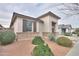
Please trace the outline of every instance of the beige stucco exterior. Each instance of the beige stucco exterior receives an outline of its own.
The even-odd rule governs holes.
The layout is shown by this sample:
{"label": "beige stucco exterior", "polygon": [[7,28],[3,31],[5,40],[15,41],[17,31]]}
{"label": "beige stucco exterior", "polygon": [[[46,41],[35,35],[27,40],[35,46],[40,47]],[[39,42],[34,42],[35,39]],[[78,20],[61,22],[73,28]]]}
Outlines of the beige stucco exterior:
{"label": "beige stucco exterior", "polygon": [[[39,32],[52,32],[52,28],[51,23],[54,22],[56,23],[55,28],[55,33],[57,31],[58,25],[58,20],[57,19],[53,17],[48,15],[48,16],[41,18],[39,19],[41,20],[45,23],[37,22],[36,23],[36,31]],[[15,22],[13,26],[14,27],[14,31],[15,33],[18,32],[22,32],[23,30],[23,18],[17,17]],[[32,33],[33,31],[33,24],[32,26]],[[30,19],[26,19],[24,20],[28,20]]]}
{"label": "beige stucco exterior", "polygon": [[[26,17],[25,18],[18,16],[20,17],[17,17],[14,23],[11,27],[12,28],[13,28],[15,33],[19,32],[23,32],[23,20],[27,20],[32,21],[36,22],[36,32],[52,32],[52,27],[53,29],[52,22],[55,23],[54,30],[54,32],[57,32],[58,26],[58,18],[57,18],[52,15],[52,17],[49,13],[48,15],[46,15],[43,17],[39,17],[40,20],[44,22],[43,23],[39,21],[34,21],[34,19]],[[31,32],[35,31],[34,30],[33,22],[32,23],[32,31]],[[38,19],[38,18],[37,17],[37,19]]]}
{"label": "beige stucco exterior", "polygon": [[18,32],[22,32],[22,27],[23,21],[22,23],[22,18],[18,17],[17,17],[15,22],[13,26],[12,26],[15,33]]}
{"label": "beige stucco exterior", "polygon": [[[25,20],[29,20],[27,17],[26,19],[24,18],[17,17],[15,22],[13,26],[12,26],[14,30],[15,33],[19,32],[23,32],[23,18]],[[32,33],[33,31],[33,22],[32,24]]]}
{"label": "beige stucco exterior", "polygon": [[52,26],[51,26],[53,21],[55,24],[56,22],[55,27],[55,32],[57,32],[58,26],[58,19],[52,16],[48,15],[47,16],[40,18],[43,22],[44,20],[44,24],[41,25],[41,22],[40,25],[40,31],[45,32],[52,32]]}
{"label": "beige stucco exterior", "polygon": [[43,23],[37,22],[36,25],[37,32],[44,32],[44,24]]}
{"label": "beige stucco exterior", "polygon": [[55,22],[56,23],[55,26],[55,32],[58,32],[58,19],[52,16],[50,16],[50,25],[51,27],[51,22]]}

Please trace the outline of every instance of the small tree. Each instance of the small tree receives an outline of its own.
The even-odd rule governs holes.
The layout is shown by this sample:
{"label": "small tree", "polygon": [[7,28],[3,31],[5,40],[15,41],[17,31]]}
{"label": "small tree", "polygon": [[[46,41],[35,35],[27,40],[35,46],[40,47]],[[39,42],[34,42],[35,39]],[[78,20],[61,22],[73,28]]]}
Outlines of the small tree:
{"label": "small tree", "polygon": [[49,34],[48,37],[50,41],[54,41],[55,43],[56,40],[55,36],[53,34]]}
{"label": "small tree", "polygon": [[76,28],[75,32],[78,33],[79,32],[79,28]]}
{"label": "small tree", "polygon": [[78,37],[79,35],[79,28],[75,28],[77,29],[74,31],[77,35]]}

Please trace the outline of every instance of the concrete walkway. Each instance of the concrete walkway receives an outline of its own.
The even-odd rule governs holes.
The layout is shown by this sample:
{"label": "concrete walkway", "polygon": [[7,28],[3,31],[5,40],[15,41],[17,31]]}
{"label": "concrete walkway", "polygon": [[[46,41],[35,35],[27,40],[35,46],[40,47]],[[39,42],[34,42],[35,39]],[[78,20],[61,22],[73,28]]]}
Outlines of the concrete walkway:
{"label": "concrete walkway", "polygon": [[79,56],[79,39],[78,41],[74,46],[69,52],[67,55],[68,56]]}

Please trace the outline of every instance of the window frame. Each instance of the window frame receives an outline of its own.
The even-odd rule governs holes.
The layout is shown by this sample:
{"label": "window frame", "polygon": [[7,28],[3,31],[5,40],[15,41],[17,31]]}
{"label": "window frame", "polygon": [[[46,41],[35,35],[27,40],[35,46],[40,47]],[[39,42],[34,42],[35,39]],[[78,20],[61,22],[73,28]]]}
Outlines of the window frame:
{"label": "window frame", "polygon": [[[27,20],[23,19],[23,32],[32,32],[32,21],[31,20]],[[29,30],[30,29],[26,29],[29,28],[29,24],[31,21],[31,27],[30,25],[31,29]],[[28,23],[28,24],[27,25],[27,23]],[[26,28],[25,28],[25,27],[26,27]]]}

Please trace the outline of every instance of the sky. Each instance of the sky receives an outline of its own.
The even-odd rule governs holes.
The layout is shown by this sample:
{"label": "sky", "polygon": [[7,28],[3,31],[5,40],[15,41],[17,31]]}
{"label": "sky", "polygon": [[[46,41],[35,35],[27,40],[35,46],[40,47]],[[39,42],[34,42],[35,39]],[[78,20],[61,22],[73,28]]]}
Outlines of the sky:
{"label": "sky", "polygon": [[71,24],[73,28],[74,27],[76,27],[74,28],[79,27],[79,15],[69,16],[64,14],[59,10],[58,9],[58,8],[62,8],[63,6],[62,7],[60,3],[0,3],[0,24],[1,24],[5,27],[9,27],[11,22],[11,17],[12,19],[13,12],[16,12],[21,14],[30,16],[35,17],[37,17],[49,11],[50,11],[59,16],[60,17],[62,18],[60,20],[59,18],[58,24]]}

